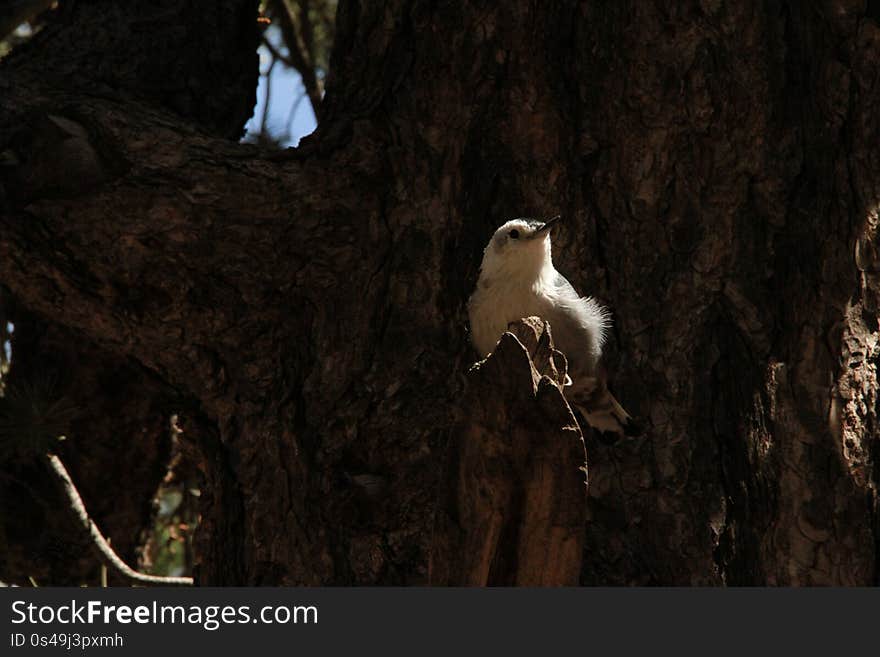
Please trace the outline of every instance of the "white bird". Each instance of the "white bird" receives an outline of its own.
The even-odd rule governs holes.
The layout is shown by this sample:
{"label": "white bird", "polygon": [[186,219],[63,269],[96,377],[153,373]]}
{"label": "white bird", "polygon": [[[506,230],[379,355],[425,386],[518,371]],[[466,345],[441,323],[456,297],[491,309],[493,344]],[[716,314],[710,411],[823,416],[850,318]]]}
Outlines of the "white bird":
{"label": "white bird", "polygon": [[554,344],[567,358],[572,385],[564,390],[569,403],[580,412],[591,426],[603,434],[635,435],[639,431],[632,419],[608,390],[599,362],[610,318],[607,310],[592,298],[580,296],[566,278],[554,268],[551,256],[551,228],[560,220],[558,216],[545,222],[528,219],[513,219],[497,229],[484,252],[477,286],[468,303],[472,342],[481,356],[491,353],[510,323],[529,316],[539,316],[550,324]]}

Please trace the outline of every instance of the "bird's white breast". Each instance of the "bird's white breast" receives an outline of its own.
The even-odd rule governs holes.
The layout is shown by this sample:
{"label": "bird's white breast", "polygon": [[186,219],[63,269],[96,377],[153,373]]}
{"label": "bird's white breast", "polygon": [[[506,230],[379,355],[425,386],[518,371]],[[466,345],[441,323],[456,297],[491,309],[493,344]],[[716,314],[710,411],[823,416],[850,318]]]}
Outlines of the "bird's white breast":
{"label": "bird's white breast", "polygon": [[510,323],[529,316],[546,317],[549,311],[549,300],[540,292],[540,286],[536,284],[530,285],[515,280],[481,281],[469,302],[469,315],[473,344],[482,356],[491,353]]}

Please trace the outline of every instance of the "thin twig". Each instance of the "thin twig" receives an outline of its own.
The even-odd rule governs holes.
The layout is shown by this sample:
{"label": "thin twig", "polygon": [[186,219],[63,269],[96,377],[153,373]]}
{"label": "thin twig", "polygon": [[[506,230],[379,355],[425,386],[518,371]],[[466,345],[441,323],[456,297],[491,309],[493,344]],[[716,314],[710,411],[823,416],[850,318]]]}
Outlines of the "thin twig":
{"label": "thin twig", "polygon": [[271,94],[272,74],[277,61],[277,59],[273,56],[271,60],[265,76],[266,81],[263,108],[263,114],[261,120],[260,130],[262,138],[267,136],[267,125],[270,106]]}
{"label": "thin twig", "polygon": [[170,577],[156,576],[140,573],[132,569],[115,553],[90,517],[80,496],[67,470],[61,460],[55,454],[47,454],[47,460],[50,470],[59,480],[68,499],[70,508],[79,522],[90,536],[93,545],[103,561],[119,574],[135,583],[149,585],[182,586],[193,586],[193,579],[189,577]]}
{"label": "thin twig", "polygon": [[301,103],[307,96],[304,90],[298,96],[292,104],[286,119],[285,124],[286,127],[284,135],[284,141],[287,141],[290,137],[292,124],[298,108]]}
{"label": "thin twig", "polygon": [[[315,67],[316,57],[314,38],[314,27],[311,21],[309,0],[298,0],[300,22],[299,23],[304,48],[308,56],[310,62],[313,68]],[[292,8],[288,2],[288,11],[291,12]]]}
{"label": "thin twig", "polygon": [[272,3],[274,9],[273,14],[278,17],[283,40],[288,49],[289,57],[294,69],[299,73],[307,94],[315,116],[318,117],[322,94],[319,81],[315,72],[314,65],[299,37],[295,23],[295,12],[292,5],[286,0],[277,1]]}

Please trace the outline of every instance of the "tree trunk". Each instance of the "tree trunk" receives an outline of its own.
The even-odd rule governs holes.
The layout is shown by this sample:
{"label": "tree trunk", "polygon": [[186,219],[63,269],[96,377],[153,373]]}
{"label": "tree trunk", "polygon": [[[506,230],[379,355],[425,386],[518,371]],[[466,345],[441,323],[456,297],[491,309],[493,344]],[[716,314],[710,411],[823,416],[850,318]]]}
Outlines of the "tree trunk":
{"label": "tree trunk", "polygon": [[[202,584],[419,584],[427,581],[434,523],[449,463],[468,447],[457,421],[470,393],[464,372],[476,358],[467,341],[465,302],[475,283],[482,249],[496,225],[513,216],[564,214],[567,226],[553,244],[556,265],[582,293],[596,295],[614,310],[615,325],[606,360],[618,399],[650,426],[644,437],[607,448],[586,435],[589,488],[580,581],[587,584],[872,584],[877,579],[877,399],[880,160],[877,149],[880,42],[877,2],[680,2],[672,9],[645,2],[340,2],[335,46],[319,130],[287,158],[220,140],[188,124],[193,103],[252,99],[235,67],[249,56],[227,17],[254,16],[254,2],[225,2],[224,12],[192,0],[206,24],[196,33],[174,31],[175,21],[149,21],[150,36],[187,52],[183,66],[197,76],[221,60],[240,85],[200,86],[181,104],[136,96],[151,81],[150,52],[133,41],[142,3],[117,4],[99,23],[81,19],[102,2],[77,2],[72,17],[3,63],[0,85],[0,151],[6,151],[0,231],[0,278],[24,304],[143,366],[194,400],[217,427],[218,441],[205,440],[209,479],[199,580]],[[113,50],[115,65],[68,65],[46,77],[57,57],[47,40]],[[231,54],[217,61],[205,44],[229,43]],[[554,418],[540,440],[559,430]]]}
{"label": "tree trunk", "polygon": [[[174,467],[176,471],[196,468],[204,456],[193,441],[198,431],[206,442],[213,431],[190,402],[124,354],[111,352],[56,323],[53,316],[39,316],[23,311],[13,312],[14,302],[5,294],[0,301],[16,328],[13,346],[15,364],[8,379],[12,386],[52,381],[53,393],[73,402],[77,420],[67,429],[67,442],[58,447],[84,497],[90,513],[128,563],[137,564],[136,553],[152,520],[151,502],[170,464],[169,420],[171,413],[186,413],[179,419],[187,428],[183,438],[188,455]],[[33,47],[43,50],[39,59],[20,59],[19,67],[41,66],[40,74],[73,85],[99,89],[99,93],[132,94],[167,106],[220,136],[237,137],[251,112],[256,83],[255,46],[257,34],[252,21],[232,12],[206,15],[196,5],[181,3],[175,8],[136,7],[129,15],[122,15],[113,2],[79,2],[74,13],[63,7],[60,22],[75,23],[75,30],[51,24]],[[2,569],[9,581],[27,584],[29,576],[41,584],[74,585],[99,582],[99,567],[78,524],[73,522],[55,481],[43,468],[0,463],[7,476],[2,480],[3,532]],[[38,131],[18,133],[26,139],[77,139],[63,130],[70,125],[37,117]],[[63,157],[55,162],[45,161],[39,165],[52,167],[57,182],[75,191],[90,182],[88,176],[78,179],[67,175],[68,164]],[[162,50],[155,49],[152,29],[163,24],[175,38],[169,38]],[[219,54],[239,53],[219,66],[198,49],[204,46]],[[42,187],[46,181],[27,178],[23,185]],[[109,14],[117,19],[109,32],[103,26]],[[110,583],[125,582],[110,572]],[[199,88],[215,89],[213,94],[200,94]]]}

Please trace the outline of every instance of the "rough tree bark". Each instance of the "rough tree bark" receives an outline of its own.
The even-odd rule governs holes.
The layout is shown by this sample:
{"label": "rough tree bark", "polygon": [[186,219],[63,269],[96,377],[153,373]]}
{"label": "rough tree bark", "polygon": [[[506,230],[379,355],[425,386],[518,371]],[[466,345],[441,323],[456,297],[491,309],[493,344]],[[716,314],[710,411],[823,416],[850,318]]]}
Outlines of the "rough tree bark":
{"label": "rough tree bark", "polygon": [[[457,445],[455,411],[465,398],[463,373],[474,358],[467,341],[464,303],[474,283],[482,248],[494,227],[509,216],[563,214],[570,220],[554,246],[557,265],[580,290],[598,295],[614,309],[615,329],[607,360],[620,399],[651,426],[645,437],[608,449],[586,435],[590,486],[580,580],[587,584],[869,584],[877,581],[877,392],[880,157],[877,150],[880,49],[877,2],[591,2],[341,2],[321,127],[287,160],[211,137],[164,105],[116,92],[112,67],[65,66],[78,82],[45,74],[55,57],[38,41],[3,65],[0,83],[0,142],[19,163],[5,173],[0,246],[0,277],[27,306],[138,362],[198,402],[220,434],[211,445],[200,583],[425,583],[447,444]],[[143,8],[136,2],[118,6],[99,23],[77,20],[82,2],[58,29],[66,43],[107,44],[145,67],[149,52],[112,35]],[[246,17],[254,2],[229,2],[230,13]],[[197,35],[163,34],[173,46]],[[224,86],[200,92],[241,98]]]}
{"label": "rough tree bark", "polygon": [[[6,295],[0,296],[8,317],[18,327],[13,341],[14,363],[8,382],[13,387],[47,379],[55,381],[53,393],[67,397],[76,408],[76,421],[67,429],[67,442],[59,448],[78,483],[93,516],[126,561],[136,563],[136,551],[152,518],[151,501],[169,466],[169,417],[172,412],[185,413],[187,448],[196,432],[213,433],[191,402],[126,355],[107,350],[88,336],[57,324],[53,316],[36,316]],[[79,3],[75,12],[63,5],[56,22],[95,26],[111,15],[117,18],[113,29],[93,41],[77,41],[82,29],[64,29],[50,22],[46,34],[31,47],[42,50],[39,66],[45,66],[50,78],[106,94],[126,95],[169,107],[182,116],[198,121],[202,129],[224,137],[238,137],[251,112],[257,75],[255,51],[258,35],[251,20],[233,12],[205,14],[197,4],[180,3],[175,7],[136,6],[129,14],[118,13],[116,3]],[[12,463],[0,463],[7,475],[0,480],[3,528],[0,567],[7,578],[25,584],[29,575],[39,583],[74,585],[99,582],[99,565],[86,543],[89,539],[72,519],[57,484],[44,468]],[[67,176],[67,157],[90,157],[77,151],[77,134],[66,132],[71,125],[40,115],[32,117],[37,128],[19,136],[51,142],[66,141],[68,150],[53,162],[45,161],[35,167],[53,167],[61,189],[78,190],[90,180]],[[155,48],[154,30],[160,24],[172,36],[161,51]],[[198,449],[178,467],[189,467],[202,460]],[[26,190],[44,183],[27,177],[18,180]],[[111,571],[110,583],[125,583]],[[28,55],[23,47],[12,56]],[[212,94],[202,94],[199,90],[214,89]]]}
{"label": "rough tree bark", "polygon": [[492,585],[544,586],[577,584],[581,568],[586,513],[585,458],[582,434],[562,392],[567,378],[566,357],[553,347],[550,328],[540,318],[532,317],[513,324],[491,355],[468,372],[468,389],[459,404],[447,451],[445,480],[437,496],[428,582],[433,585],[479,586]]}

